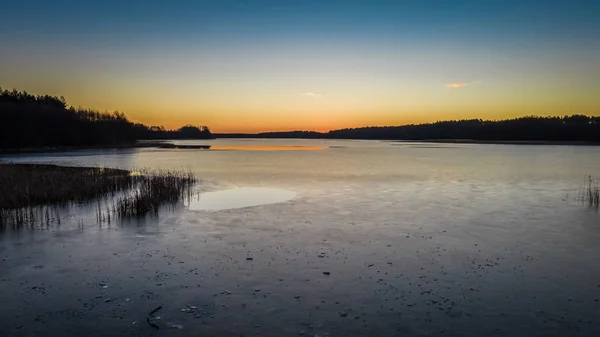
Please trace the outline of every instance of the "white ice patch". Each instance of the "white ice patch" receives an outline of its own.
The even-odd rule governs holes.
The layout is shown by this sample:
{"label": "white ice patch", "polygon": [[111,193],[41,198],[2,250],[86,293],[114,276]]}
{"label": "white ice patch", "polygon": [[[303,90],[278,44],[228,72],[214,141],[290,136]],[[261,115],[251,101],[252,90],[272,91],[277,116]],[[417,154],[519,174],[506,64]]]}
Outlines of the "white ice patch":
{"label": "white ice patch", "polygon": [[285,202],[294,198],[297,193],[290,191],[271,188],[247,187],[239,188],[203,193],[193,198],[188,205],[188,209],[194,211],[216,211],[220,210],[241,208]]}

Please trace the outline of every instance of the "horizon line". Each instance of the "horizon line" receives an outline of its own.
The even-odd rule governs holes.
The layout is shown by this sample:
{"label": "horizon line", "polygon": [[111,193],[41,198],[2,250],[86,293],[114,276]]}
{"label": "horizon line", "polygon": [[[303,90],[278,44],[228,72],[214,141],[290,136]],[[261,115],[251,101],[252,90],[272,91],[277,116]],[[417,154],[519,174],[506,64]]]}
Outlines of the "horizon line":
{"label": "horizon line", "polygon": [[390,125],[368,125],[356,127],[347,127],[334,129],[330,129],[326,131],[306,130],[293,129],[291,130],[264,131],[254,132],[211,132],[214,134],[221,134],[226,135],[230,134],[249,135],[253,135],[273,133],[290,133],[295,132],[314,133],[325,134],[333,131],[353,129],[376,128],[394,127],[413,126],[426,125],[438,123],[449,122],[474,121],[493,122],[509,121],[530,118],[548,118],[546,119],[580,116],[595,118],[600,118],[600,116],[581,114],[566,114],[562,115],[552,115],[548,116],[540,115],[524,115],[519,117],[500,119],[486,119],[480,118],[458,119],[454,119],[438,120],[431,122]]}

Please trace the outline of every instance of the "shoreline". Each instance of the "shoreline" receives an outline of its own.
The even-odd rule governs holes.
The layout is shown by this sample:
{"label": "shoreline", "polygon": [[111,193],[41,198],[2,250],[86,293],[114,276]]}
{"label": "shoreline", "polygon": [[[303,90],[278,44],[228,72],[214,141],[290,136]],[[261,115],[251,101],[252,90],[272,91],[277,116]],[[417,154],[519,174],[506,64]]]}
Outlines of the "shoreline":
{"label": "shoreline", "polygon": [[[394,143],[408,143],[406,144],[419,143],[448,144],[477,144],[500,145],[542,145],[565,146],[600,146],[600,142],[578,141],[550,141],[506,140],[482,140],[460,139],[438,139],[416,140],[376,139],[369,139],[321,138],[276,138],[254,137],[248,137],[244,139],[267,140],[273,139],[314,140],[361,140],[388,141]],[[157,140],[145,141],[144,140],[131,144],[86,146],[74,146],[52,147],[9,149],[0,149],[0,156],[5,155],[43,153],[68,152],[82,150],[106,150],[123,149],[146,148],[175,149],[209,149],[211,145],[176,145],[167,140]],[[234,137],[230,138],[226,137],[216,139],[241,139]]]}
{"label": "shoreline", "polygon": [[576,146],[600,146],[600,142],[578,141],[541,141],[519,140],[482,140],[460,139],[430,139],[428,140],[392,140],[393,142],[408,143],[436,143],[459,144],[487,144],[510,145],[553,145]]}
{"label": "shoreline", "polygon": [[285,140],[289,139],[294,140],[346,140],[385,141],[397,143],[437,143],[460,144],[489,144],[512,145],[549,145],[582,146],[600,146],[600,142],[584,141],[556,141],[544,140],[540,141],[526,140],[484,140],[462,139],[425,139],[421,140],[411,139],[376,139],[354,138],[328,138],[324,137],[316,138],[270,137],[262,137],[254,135],[249,135],[246,137],[218,137],[215,139],[245,139],[268,140],[270,139]]}
{"label": "shoreline", "polygon": [[42,153],[65,152],[81,150],[104,150],[121,149],[144,148],[160,147],[169,146],[168,141],[157,141],[154,140],[150,141],[141,141],[134,143],[111,145],[102,145],[80,146],[43,147],[10,149],[0,149],[0,155],[6,154],[35,153]]}

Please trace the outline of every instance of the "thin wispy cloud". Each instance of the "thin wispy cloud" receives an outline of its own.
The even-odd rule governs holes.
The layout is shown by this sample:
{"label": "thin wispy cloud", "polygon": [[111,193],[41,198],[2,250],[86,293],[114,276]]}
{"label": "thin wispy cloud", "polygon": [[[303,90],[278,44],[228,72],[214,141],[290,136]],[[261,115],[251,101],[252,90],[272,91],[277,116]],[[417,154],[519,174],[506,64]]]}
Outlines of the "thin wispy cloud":
{"label": "thin wispy cloud", "polygon": [[322,95],[317,93],[309,92],[304,92],[299,94],[301,95],[301,96],[313,98],[319,98],[324,96]]}
{"label": "thin wispy cloud", "polygon": [[474,80],[476,81],[466,82],[457,82],[449,83],[444,85],[445,87],[453,89],[463,88],[467,86],[478,85],[482,84],[483,82],[479,80]]}
{"label": "thin wispy cloud", "polygon": [[457,82],[453,83],[449,83],[444,85],[445,87],[450,88],[456,89],[457,88],[461,88],[465,87],[469,85],[468,83],[460,82]]}

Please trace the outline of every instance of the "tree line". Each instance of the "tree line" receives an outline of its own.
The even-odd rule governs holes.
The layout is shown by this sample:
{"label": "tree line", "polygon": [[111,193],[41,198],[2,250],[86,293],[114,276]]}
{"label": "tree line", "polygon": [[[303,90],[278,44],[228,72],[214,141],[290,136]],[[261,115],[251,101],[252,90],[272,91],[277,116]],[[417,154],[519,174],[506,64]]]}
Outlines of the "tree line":
{"label": "tree line", "polygon": [[330,131],[327,136],[335,138],[385,139],[408,140],[464,140],[487,141],[545,141],[568,142],[600,142],[600,117],[594,117],[582,115],[570,115],[572,116],[554,117],[528,116],[519,118],[493,121],[480,119],[466,120],[442,121],[433,123],[392,127],[371,127]]}
{"label": "tree line", "polygon": [[[53,147],[108,146],[124,145],[143,139],[206,139],[215,138],[208,127],[187,125],[176,130],[167,130],[161,126],[148,126],[130,121],[122,112],[103,112],[69,106],[64,98],[47,95],[33,95],[23,91],[0,89],[0,149],[9,149]],[[502,120],[486,120],[478,119],[443,121],[432,123],[397,126],[377,126],[334,130],[323,133],[312,131],[271,132],[255,134],[218,134],[217,137],[299,138],[360,139],[401,140],[462,140],[485,141],[544,141],[567,142],[600,142],[600,117],[580,115],[548,117],[531,116]]]}
{"label": "tree line", "polygon": [[213,138],[209,128],[205,126],[199,127],[188,125],[176,130],[167,130],[159,126],[148,126],[130,121],[123,112],[102,112],[90,109],[76,108],[68,105],[64,97],[59,97],[47,95],[33,95],[25,91],[7,90],[0,88],[0,149],[11,149],[57,147],[102,146],[115,146],[129,144],[141,139],[176,139],[187,138],[202,139]]}
{"label": "tree line", "polygon": [[433,123],[404,125],[400,126],[377,126],[334,130],[323,133],[312,131],[271,132],[261,133],[254,135],[245,134],[217,135],[221,137],[296,138],[357,139],[394,140],[454,140],[511,142],[509,141],[538,142],[548,141],[557,142],[600,142],[600,117],[580,115],[572,115],[560,117],[549,117],[531,116],[502,120],[484,120],[480,119],[441,121]]}

